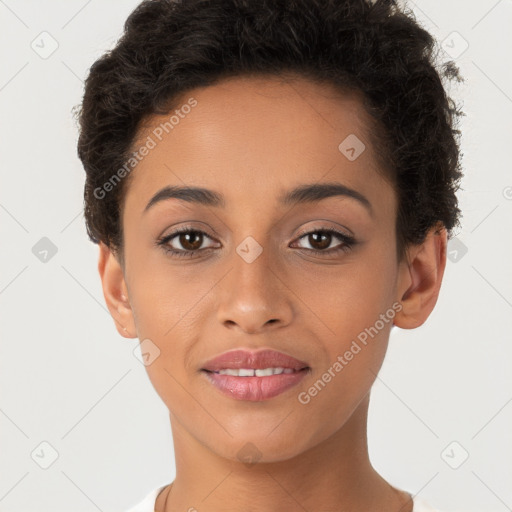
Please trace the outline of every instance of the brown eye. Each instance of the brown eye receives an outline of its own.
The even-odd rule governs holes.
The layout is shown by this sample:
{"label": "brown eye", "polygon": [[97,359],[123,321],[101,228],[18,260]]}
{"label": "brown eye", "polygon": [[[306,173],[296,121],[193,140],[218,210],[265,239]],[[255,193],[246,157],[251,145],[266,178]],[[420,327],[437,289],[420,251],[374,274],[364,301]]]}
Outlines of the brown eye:
{"label": "brown eye", "polygon": [[157,245],[161,246],[166,252],[179,257],[183,256],[188,257],[192,257],[211,248],[211,246],[206,247],[202,247],[205,240],[205,238],[214,239],[203,231],[186,227],[179,229],[157,241]]}
{"label": "brown eye", "polygon": [[332,239],[332,234],[320,231],[307,235],[308,241],[314,249],[320,250],[325,249],[329,247]]}
{"label": "brown eye", "polygon": [[202,244],[202,238],[203,238],[201,233],[196,231],[189,231],[184,233],[180,233],[177,238],[182,247],[186,250],[196,250],[200,248]]}
{"label": "brown eye", "polygon": [[[304,249],[315,254],[327,255],[341,251],[348,251],[356,244],[356,240],[351,236],[342,233],[334,229],[328,228],[324,229],[319,229],[305,233],[300,236],[299,240],[305,240],[311,247],[301,247]],[[342,242],[337,244],[337,246],[331,247],[332,242],[336,239]]]}

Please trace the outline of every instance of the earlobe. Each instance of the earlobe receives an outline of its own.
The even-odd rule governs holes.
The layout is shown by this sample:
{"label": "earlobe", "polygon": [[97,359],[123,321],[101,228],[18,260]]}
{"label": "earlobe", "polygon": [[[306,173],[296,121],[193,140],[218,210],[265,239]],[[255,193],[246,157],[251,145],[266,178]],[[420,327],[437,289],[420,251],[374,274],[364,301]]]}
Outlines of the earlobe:
{"label": "earlobe", "polygon": [[112,317],[115,321],[116,327],[120,335],[126,338],[137,338],[132,308],[129,301],[128,292],[124,276],[124,272],[118,260],[111,250],[102,242],[99,243],[99,252],[98,269],[101,279],[103,292],[106,304]]}
{"label": "earlobe", "polygon": [[438,225],[430,229],[423,243],[413,246],[408,249],[406,261],[400,264],[397,290],[399,294],[397,298],[403,308],[395,315],[394,324],[405,329],[411,329],[421,326],[426,320],[434,308],[438,297],[446,264],[447,230],[442,226]]}

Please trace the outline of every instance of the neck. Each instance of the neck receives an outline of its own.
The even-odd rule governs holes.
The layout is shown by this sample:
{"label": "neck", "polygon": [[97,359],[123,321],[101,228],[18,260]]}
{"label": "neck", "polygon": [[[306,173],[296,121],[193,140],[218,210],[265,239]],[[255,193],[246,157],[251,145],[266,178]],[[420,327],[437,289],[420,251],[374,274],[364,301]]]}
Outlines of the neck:
{"label": "neck", "polygon": [[274,512],[285,510],[292,512],[303,512],[307,510],[334,510],[353,511],[374,510],[400,512],[411,512],[412,501],[409,495],[390,486],[372,467],[368,455],[366,431],[369,395],[359,405],[343,427],[309,449],[284,460],[265,462],[263,455],[258,463],[249,464],[223,457],[213,452],[193,437],[171,413],[171,423],[175,448],[176,478],[158,497],[155,510],[161,512],[206,509],[210,512],[239,512],[248,510]]}

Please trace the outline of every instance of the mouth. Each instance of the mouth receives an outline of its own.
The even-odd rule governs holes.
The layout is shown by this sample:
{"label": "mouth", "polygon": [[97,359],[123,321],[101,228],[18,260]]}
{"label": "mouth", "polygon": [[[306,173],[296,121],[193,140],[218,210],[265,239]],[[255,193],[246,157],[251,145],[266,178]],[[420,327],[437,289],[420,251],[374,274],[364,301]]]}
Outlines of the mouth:
{"label": "mouth", "polygon": [[304,377],[308,374],[311,368],[307,366],[300,369],[296,369],[279,367],[274,367],[261,369],[247,368],[227,368],[214,371],[205,369],[200,370],[212,385],[224,395],[236,400],[257,401],[261,401],[268,400],[281,394],[299,384]]}

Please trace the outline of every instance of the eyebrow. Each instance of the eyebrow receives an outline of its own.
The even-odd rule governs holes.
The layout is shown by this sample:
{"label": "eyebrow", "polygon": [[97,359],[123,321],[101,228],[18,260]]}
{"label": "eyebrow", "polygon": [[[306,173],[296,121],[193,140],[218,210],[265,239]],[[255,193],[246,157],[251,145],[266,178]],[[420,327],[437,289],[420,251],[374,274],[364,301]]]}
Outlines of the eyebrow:
{"label": "eyebrow", "polygon": [[[366,208],[371,215],[373,215],[373,210],[370,201],[363,195],[359,192],[340,183],[334,182],[329,183],[309,184],[300,185],[286,192],[279,197],[279,203],[283,206],[289,206],[301,204],[313,203],[330,197],[339,196],[349,197],[356,200]],[[144,210],[144,213],[159,202],[170,199],[177,199],[197,204],[219,208],[225,208],[226,203],[223,195],[207,188],[188,186],[166,186],[157,192],[149,201]]]}

